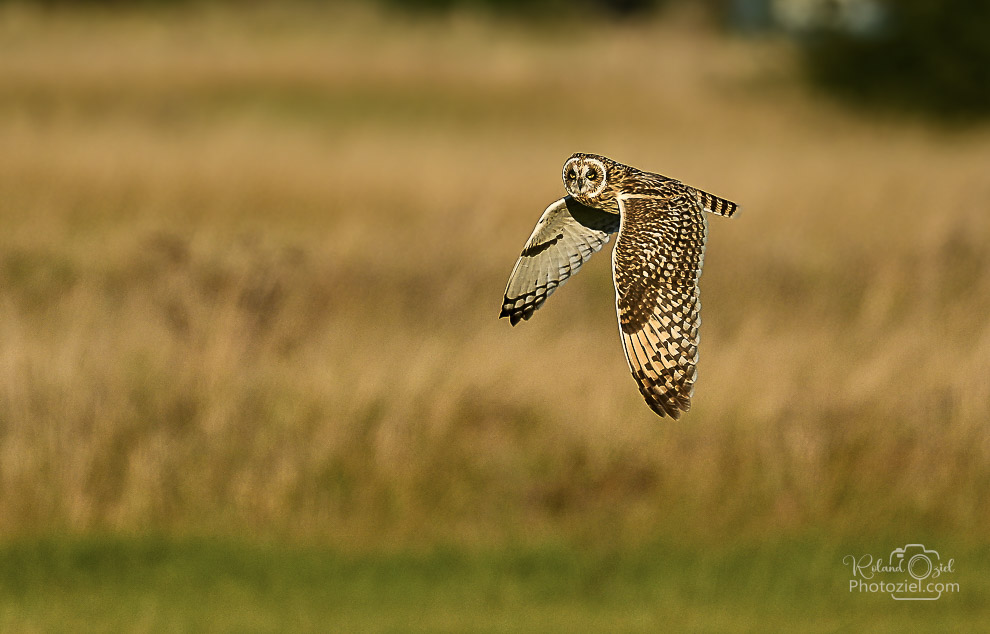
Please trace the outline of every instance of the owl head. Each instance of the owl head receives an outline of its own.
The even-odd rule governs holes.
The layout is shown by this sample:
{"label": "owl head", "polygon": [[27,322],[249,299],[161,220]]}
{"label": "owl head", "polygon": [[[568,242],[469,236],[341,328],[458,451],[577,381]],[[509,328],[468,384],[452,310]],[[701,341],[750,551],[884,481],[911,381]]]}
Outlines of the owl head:
{"label": "owl head", "polygon": [[562,174],[565,187],[568,194],[583,204],[597,208],[608,209],[615,207],[618,213],[614,190],[616,171],[618,164],[605,157],[593,154],[575,153],[564,164]]}

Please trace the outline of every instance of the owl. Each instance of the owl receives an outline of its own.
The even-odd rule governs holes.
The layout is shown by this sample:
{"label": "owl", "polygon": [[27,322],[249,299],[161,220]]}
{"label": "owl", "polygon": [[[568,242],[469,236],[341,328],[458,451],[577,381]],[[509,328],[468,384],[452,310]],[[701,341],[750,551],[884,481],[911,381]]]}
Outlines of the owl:
{"label": "owl", "polygon": [[500,314],[514,325],[530,318],[546,299],[608,241],[611,234],[619,233],[611,256],[620,336],[628,365],[648,406],[657,414],[677,419],[690,408],[696,376],[700,320],[699,283],[707,233],[706,212],[731,218],[739,208],[736,204],[664,176],[630,167],[600,155],[575,153],[563,165],[563,180],[567,195],[546,208],[509,277]]}

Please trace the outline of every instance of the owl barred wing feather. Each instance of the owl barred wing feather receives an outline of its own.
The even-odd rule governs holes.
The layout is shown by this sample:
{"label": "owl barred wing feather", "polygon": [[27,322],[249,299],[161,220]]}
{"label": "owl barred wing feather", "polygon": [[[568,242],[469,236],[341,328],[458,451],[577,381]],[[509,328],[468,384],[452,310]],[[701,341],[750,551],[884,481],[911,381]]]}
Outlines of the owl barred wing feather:
{"label": "owl barred wing feather", "polygon": [[512,326],[524,319],[529,319],[554,291],[572,275],[609,240],[609,235],[619,230],[619,215],[586,206],[568,196],[551,204],[545,211],[524,248],[510,276],[504,296],[500,317],[509,317]]}
{"label": "owl barred wing feather", "polygon": [[654,412],[676,419],[689,408],[695,380],[698,357],[700,314],[699,280],[703,259],[707,227],[703,209],[709,205],[698,200],[695,190],[682,186],[681,192],[670,192],[665,196],[638,194],[619,194],[618,199],[622,217],[621,228],[612,259],[620,333],[628,364],[644,398]]}

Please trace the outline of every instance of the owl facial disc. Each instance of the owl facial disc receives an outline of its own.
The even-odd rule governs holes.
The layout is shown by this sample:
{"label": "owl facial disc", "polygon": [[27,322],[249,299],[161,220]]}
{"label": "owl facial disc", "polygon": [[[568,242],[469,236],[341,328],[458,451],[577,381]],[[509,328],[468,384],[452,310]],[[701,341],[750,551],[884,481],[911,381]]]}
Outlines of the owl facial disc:
{"label": "owl facial disc", "polygon": [[600,160],[589,157],[577,157],[569,160],[565,163],[562,176],[568,193],[578,197],[589,199],[597,197],[604,189],[606,182],[606,173],[604,164]]}

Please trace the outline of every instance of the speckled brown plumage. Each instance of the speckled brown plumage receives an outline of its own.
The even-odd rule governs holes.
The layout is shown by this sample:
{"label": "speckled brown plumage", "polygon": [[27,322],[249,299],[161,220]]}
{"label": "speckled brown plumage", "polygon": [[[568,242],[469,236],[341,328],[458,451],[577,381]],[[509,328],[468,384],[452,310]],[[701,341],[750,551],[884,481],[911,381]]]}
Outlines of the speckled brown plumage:
{"label": "speckled brown plumage", "polygon": [[619,329],[627,362],[646,402],[655,413],[677,418],[690,407],[697,371],[700,318],[699,278],[701,273],[707,232],[705,211],[731,218],[738,208],[736,204],[658,174],[645,172],[594,154],[575,154],[564,163],[563,176],[568,196],[548,206],[511,273],[499,317],[508,317],[513,325],[532,316],[552,292],[608,241],[610,233],[620,232],[612,257]]}

